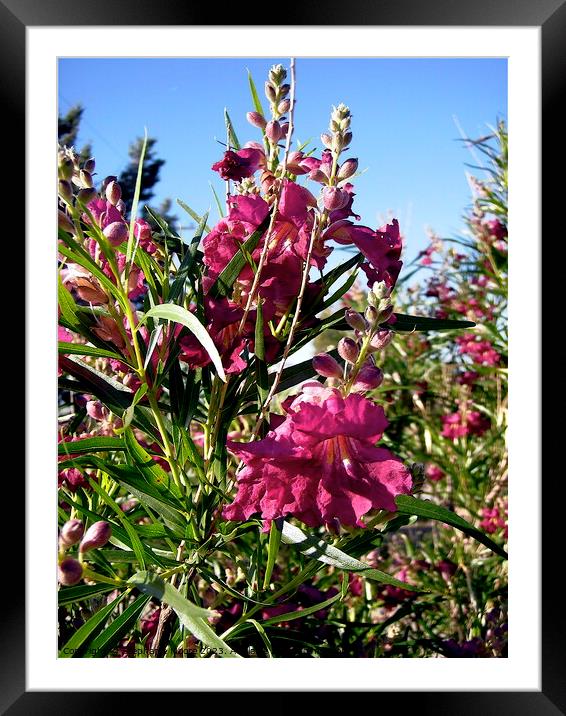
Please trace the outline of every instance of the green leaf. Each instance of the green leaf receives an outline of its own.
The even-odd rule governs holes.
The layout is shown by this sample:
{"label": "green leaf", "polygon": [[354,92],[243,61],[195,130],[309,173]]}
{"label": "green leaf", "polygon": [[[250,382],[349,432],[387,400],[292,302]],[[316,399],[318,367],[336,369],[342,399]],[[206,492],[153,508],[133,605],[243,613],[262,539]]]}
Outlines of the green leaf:
{"label": "green leaf", "polygon": [[225,216],[223,207],[219,197],[212,183],[213,182],[209,182],[209,185],[211,189],[213,196],[215,200],[219,216],[221,219]]}
{"label": "green leaf", "polygon": [[159,318],[176,322],[188,328],[202,345],[207,352],[215,367],[218,375],[226,383],[226,378],[219,353],[216,347],[205,328],[200,322],[196,316],[180,306],[173,304],[162,304],[154,307],[147,312],[139,323],[145,322],[148,318]]}
{"label": "green leaf", "polygon": [[127,591],[121,594],[109,604],[99,610],[76,631],[59,652],[59,658],[70,658],[82,656],[89,645],[96,635],[101,630],[111,614],[126,595]]}
{"label": "green leaf", "polygon": [[78,359],[61,356],[58,361],[62,370],[78,379],[87,386],[86,392],[92,393],[116,415],[121,416],[126,408],[130,405],[134,393],[117,381]]}
{"label": "green leaf", "polygon": [[226,108],[224,110],[224,117],[228,136],[230,145],[237,151],[241,148],[240,144],[234,130],[233,124]]}
{"label": "green leaf", "polygon": [[199,223],[196,233],[177,271],[169,293],[169,301],[176,304],[180,298],[179,304],[181,305],[184,297],[184,287],[193,266],[198,245],[203,234],[208,216],[208,211]]}
{"label": "green leaf", "polygon": [[208,293],[213,297],[226,296],[230,292],[234,283],[247,262],[246,253],[252,254],[259,242],[261,237],[269,225],[270,219],[269,214],[260,225],[240,247],[240,249],[232,258],[220,274]]}
{"label": "green leaf", "polygon": [[143,171],[143,164],[147,147],[147,139],[148,141],[147,129],[144,130],[144,139],[139,161],[135,188],[130,215],[129,234],[126,255],[126,262],[131,265],[137,244],[134,247],[134,233],[136,217],[141,190],[141,186]]}
{"label": "green leaf", "polygon": [[282,539],[284,543],[296,545],[299,551],[307,556],[347,571],[359,573],[364,577],[386,584],[417,592],[427,591],[418,588],[413,585],[398,580],[379,570],[371,568],[366,564],[350,556],[316,536],[308,536],[297,527],[284,521],[282,532]]}
{"label": "green leaf", "polygon": [[342,586],[340,592],[339,592],[328,599],[315,605],[302,609],[275,616],[267,619],[262,622],[263,625],[268,625],[300,619],[315,613],[333,604],[337,601],[343,599],[347,591],[348,581],[344,578],[342,582]]}
{"label": "green leaf", "polygon": [[[182,209],[192,218],[199,224],[203,221],[203,217],[199,216],[195,211],[184,202],[180,199],[177,199],[177,202]],[[204,227],[207,232],[211,231],[210,227],[205,223]]]}
{"label": "green leaf", "polygon": [[65,606],[89,599],[98,595],[114,590],[116,587],[112,585],[100,583],[102,584],[88,585],[82,584],[70,587],[64,587],[59,590],[58,595],[58,606]]}
{"label": "green leaf", "polygon": [[268,395],[268,379],[267,366],[265,362],[264,329],[262,303],[259,299],[257,306],[254,342],[255,364],[257,384],[257,392],[260,403],[262,406]]}
{"label": "green leaf", "polygon": [[92,452],[102,452],[120,450],[125,450],[125,446],[124,442],[121,438],[113,437],[95,437],[91,438],[86,438],[72,442],[61,442],[58,446],[58,455],[71,455],[89,454]]}
{"label": "green leaf", "polygon": [[440,331],[458,329],[471,328],[477,325],[472,321],[461,320],[439,319],[420,316],[414,316],[406,314],[394,313],[396,321],[389,324],[384,324],[384,327],[390,329],[395,332],[407,332],[436,330]]}
{"label": "green leaf", "polygon": [[254,81],[251,73],[248,68],[248,79],[250,90],[255,111],[264,116],[265,115]]}
{"label": "green leaf", "polygon": [[[121,354],[108,350],[89,345],[59,341],[58,344],[58,352],[68,355],[87,355],[97,357],[105,357],[120,361],[128,365],[130,365],[129,361],[122,356]],[[80,326],[78,328],[80,331]]]}
{"label": "green leaf", "polygon": [[456,528],[475,539],[503,558],[507,559],[508,555],[504,550],[486,535],[461,517],[447,509],[434,504],[428,501],[418,499],[414,497],[406,495],[400,495],[395,499],[399,512],[445,523]]}
{"label": "green leaf", "polygon": [[143,610],[151,598],[149,595],[141,595],[135,600],[92,641],[85,656],[89,657],[102,658],[107,656],[112,650],[132,628],[140,616]]}
{"label": "green leaf", "polygon": [[282,531],[282,519],[273,520],[271,524],[268,548],[268,559],[266,565],[263,586],[263,590],[267,589],[270,583],[273,570],[278,553],[281,540]]}
{"label": "green leaf", "polygon": [[182,625],[204,644],[224,658],[239,657],[223,640],[219,638],[209,625],[206,619],[219,613],[199,607],[182,596],[179,591],[159,577],[148,572],[141,571],[131,577],[128,582],[144,593],[152,596],[169,605],[176,613]]}

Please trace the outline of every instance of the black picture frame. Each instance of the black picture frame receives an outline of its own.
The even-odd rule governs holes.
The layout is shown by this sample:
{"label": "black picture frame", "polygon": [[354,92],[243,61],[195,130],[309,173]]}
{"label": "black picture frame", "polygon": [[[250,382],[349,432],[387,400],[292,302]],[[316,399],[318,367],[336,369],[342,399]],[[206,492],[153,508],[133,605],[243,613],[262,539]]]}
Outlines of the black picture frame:
{"label": "black picture frame", "polygon": [[[556,208],[564,204],[562,184],[550,172],[558,160],[562,167],[564,140],[564,116],[560,109],[566,74],[566,0],[476,0],[469,2],[450,0],[382,0],[372,3],[368,0],[350,0],[346,6],[336,0],[326,0],[324,5],[317,3],[282,6],[273,23],[288,25],[475,26],[534,26],[542,28],[542,131],[546,141],[542,143],[543,173],[543,229],[548,230]],[[161,0],[157,3],[146,0],[100,0],[88,4],[70,0],[0,0],[0,90],[4,115],[9,119],[9,140],[3,142],[4,169],[12,217],[23,186],[23,150],[25,144],[26,28],[33,26],[141,25],[217,25],[218,11],[207,5]],[[562,522],[555,496],[559,486],[543,490],[543,578],[541,691],[437,692],[380,692],[369,696],[376,708],[413,708],[419,713],[495,716],[529,714],[540,716],[566,714],[566,665],[562,656],[566,639],[561,592],[555,584],[556,566],[562,564],[555,546],[562,542]],[[9,716],[56,713],[103,713],[110,707],[113,712],[137,709],[139,693],[133,692],[72,692],[28,692],[25,683],[25,611],[22,566],[12,559],[10,582],[2,591],[3,648],[0,654],[0,709]],[[244,14],[235,5],[221,9],[222,25],[241,25],[266,24],[265,6],[256,12],[248,3]],[[247,709],[258,708],[282,711],[292,706],[292,697],[290,693],[285,700],[275,700],[267,694],[263,704],[242,699],[241,706]],[[333,706],[339,708],[347,694],[332,693]],[[195,707],[194,696],[186,694],[185,708]],[[25,501],[23,483],[20,479],[21,503]],[[539,587],[536,573],[533,577],[533,591]],[[561,232],[553,234],[557,241],[564,241]],[[206,702],[198,708],[211,708]],[[535,476],[525,476],[526,480],[535,480]],[[24,206],[18,216],[24,217]]]}

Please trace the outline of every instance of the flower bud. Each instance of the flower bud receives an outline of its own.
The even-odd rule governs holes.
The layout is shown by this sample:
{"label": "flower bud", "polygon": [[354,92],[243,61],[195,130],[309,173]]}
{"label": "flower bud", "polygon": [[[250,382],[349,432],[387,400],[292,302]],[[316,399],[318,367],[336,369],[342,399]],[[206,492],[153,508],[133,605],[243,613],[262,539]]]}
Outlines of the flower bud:
{"label": "flower bud", "polygon": [[84,533],[84,526],[81,520],[73,519],[66,522],[61,529],[59,539],[61,544],[66,547],[71,546],[81,540]]}
{"label": "flower bud", "polygon": [[321,140],[324,145],[329,149],[332,149],[332,136],[327,133],[322,133],[321,136]]}
{"label": "flower bud", "polygon": [[347,118],[351,117],[350,109],[343,103],[341,103],[336,107],[333,106],[331,115],[332,119],[338,122]]}
{"label": "flower bud", "polygon": [[115,344],[120,349],[125,347],[125,342],[121,334],[118,326],[114,320],[108,316],[100,315],[97,318],[97,324],[90,329],[101,339],[101,340]]}
{"label": "flower bud", "polygon": [[287,73],[285,69],[281,64],[277,64],[272,66],[269,71],[269,80],[276,85],[280,85],[287,77]]}
{"label": "flower bud", "polygon": [[279,91],[280,97],[285,98],[289,93],[291,88],[289,84],[282,84],[279,89]]}
{"label": "flower bud", "polygon": [[345,312],[345,319],[348,324],[352,328],[359,331],[363,332],[368,328],[367,323],[364,318],[361,314],[351,309],[347,309]]}
{"label": "flower bud", "polygon": [[83,169],[91,174],[94,172],[95,168],[95,162],[94,158],[89,158],[85,163],[83,167]]}
{"label": "flower bud", "polygon": [[308,178],[319,183],[323,184],[327,184],[328,180],[327,176],[324,172],[319,169],[313,169],[308,173]]}
{"label": "flower bud", "polygon": [[358,159],[351,158],[345,161],[341,166],[338,172],[337,177],[339,181],[342,181],[349,178],[355,174],[357,170],[358,166]]}
{"label": "flower bud", "polygon": [[288,122],[284,122],[286,123],[281,124],[281,129],[282,137],[286,137],[290,126]]}
{"label": "flower bud", "polygon": [[73,224],[65,212],[58,210],[58,227],[67,232],[74,235],[75,229]]}
{"label": "flower bud", "polygon": [[264,194],[267,194],[274,184],[275,182],[275,177],[272,172],[266,170],[262,172],[260,177],[260,181]]}
{"label": "flower bud", "polygon": [[124,215],[126,210],[126,206],[125,202],[121,199],[117,202],[116,206],[117,210],[123,215]]}
{"label": "flower bud", "polygon": [[391,292],[390,288],[384,281],[374,282],[372,287],[371,292],[376,298],[381,299],[387,298]]}
{"label": "flower bud", "polygon": [[352,389],[357,392],[362,392],[375,389],[380,386],[383,381],[383,373],[381,369],[374,365],[371,361],[367,361],[362,367],[358,373],[354,382]]}
{"label": "flower bud", "polygon": [[246,114],[247,119],[250,124],[261,129],[264,129],[267,123],[264,117],[258,112],[253,111]]}
{"label": "flower bud", "polygon": [[58,173],[60,178],[68,181],[72,178],[74,169],[73,163],[70,159],[66,158],[59,165],[58,169]]}
{"label": "flower bud", "polygon": [[320,375],[329,378],[342,378],[342,369],[336,360],[329,354],[322,353],[314,356],[312,362],[314,370]]}
{"label": "flower bud", "polygon": [[109,203],[115,206],[121,198],[122,192],[120,185],[115,181],[111,181],[106,187],[105,191],[106,197]]}
{"label": "flower bud", "polygon": [[[366,309],[364,313],[366,320],[370,326],[374,326],[379,316],[379,314],[376,308],[370,304]],[[368,300],[369,302],[369,295]]]}
{"label": "flower bud", "polygon": [[86,411],[89,416],[93,419],[97,421],[104,421],[108,416],[108,411],[104,408],[100,402],[101,401],[93,400],[86,403]]}
{"label": "flower bud", "polygon": [[103,234],[114,247],[118,246],[128,239],[128,226],[123,222],[117,221],[110,224],[103,230]]}
{"label": "flower bud", "polygon": [[58,582],[65,586],[72,586],[78,583],[82,577],[83,567],[75,558],[67,557],[60,562],[58,566]]}
{"label": "flower bud", "polygon": [[276,144],[280,140],[282,136],[282,132],[281,125],[276,121],[271,121],[266,124],[265,129],[265,133],[271,143]]}
{"label": "flower bud", "polygon": [[328,211],[333,211],[341,209],[349,202],[349,194],[345,191],[336,187],[325,187],[322,192],[323,204]]}
{"label": "flower bud", "polygon": [[77,194],[77,198],[79,202],[86,206],[97,197],[97,191],[93,188],[84,188],[79,190]]}
{"label": "flower bud", "polygon": [[81,184],[83,188],[93,188],[94,185],[92,177],[90,173],[84,170],[80,170],[79,177]]}
{"label": "flower bud", "polygon": [[276,98],[276,92],[275,88],[271,82],[266,82],[265,85],[265,94],[267,99],[271,102],[275,102]]}
{"label": "flower bud", "polygon": [[353,136],[352,132],[349,131],[341,135],[340,144],[340,149],[342,150],[347,148],[350,144],[352,140]]}
{"label": "flower bud", "polygon": [[278,114],[282,115],[286,114],[289,110],[291,104],[290,99],[283,99],[279,104],[277,108]]}
{"label": "flower bud", "polygon": [[98,521],[89,528],[82,539],[79,549],[81,553],[85,552],[91,549],[96,549],[105,545],[111,537],[111,527],[109,523],[104,521]]}
{"label": "flower bud", "polygon": [[58,191],[59,195],[64,201],[68,203],[72,203],[73,197],[73,193],[71,184],[66,180],[59,180],[58,187]]}
{"label": "flower bud", "polygon": [[351,363],[355,363],[357,359],[359,354],[359,350],[358,346],[354,340],[348,337],[343,337],[339,342],[337,348],[339,355],[346,361]]}
{"label": "flower bud", "polygon": [[106,305],[109,301],[108,296],[97,281],[92,277],[84,277],[80,276],[70,281],[80,298],[94,305]]}
{"label": "flower bud", "polygon": [[369,350],[372,352],[376,352],[383,349],[385,347],[391,342],[393,335],[391,331],[385,329],[377,331],[375,335],[371,338],[369,346]]}

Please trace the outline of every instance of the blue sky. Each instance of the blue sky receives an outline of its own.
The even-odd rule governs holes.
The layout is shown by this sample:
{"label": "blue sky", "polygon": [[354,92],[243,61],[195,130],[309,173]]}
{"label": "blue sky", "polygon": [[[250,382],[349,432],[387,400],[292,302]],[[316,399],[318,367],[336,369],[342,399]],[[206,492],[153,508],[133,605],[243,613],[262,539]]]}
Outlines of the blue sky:
{"label": "blue sky", "polygon": [[[427,225],[443,236],[453,235],[462,229],[461,216],[470,199],[464,164],[476,162],[460,141],[457,121],[470,138],[487,134],[487,125],[507,116],[507,63],[505,59],[380,59],[324,59],[296,58],[297,96],[294,140],[311,139],[320,156],[320,133],[326,131],[332,104],[345,103],[351,108],[353,140],[348,156],[358,157],[360,168],[368,170],[355,180],[355,209],[364,223],[376,229],[389,215],[397,216],[406,239],[404,257],[408,261],[425,246]],[[166,197],[181,198],[200,214],[212,205],[211,216],[215,221],[217,215],[209,182],[222,194],[224,184],[209,167],[222,156],[225,134],[223,111],[227,107],[241,142],[260,139],[260,132],[246,122],[245,113],[253,109],[247,82],[247,67],[251,71],[263,101],[263,84],[270,66],[279,62],[288,68],[289,58],[68,59],[59,59],[59,108],[62,113],[79,101],[85,108],[78,146],[90,140],[97,163],[98,180],[109,174],[118,174],[128,161],[128,144],[147,127],[150,136],[157,137],[157,155],[166,160],[153,204]],[[179,207],[176,215],[185,218]]]}

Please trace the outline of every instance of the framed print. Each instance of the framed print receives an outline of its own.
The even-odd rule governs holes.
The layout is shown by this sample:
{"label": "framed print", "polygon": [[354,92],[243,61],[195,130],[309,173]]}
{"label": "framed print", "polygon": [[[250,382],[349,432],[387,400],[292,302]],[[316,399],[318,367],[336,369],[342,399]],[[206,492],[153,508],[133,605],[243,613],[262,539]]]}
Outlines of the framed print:
{"label": "framed print", "polygon": [[[180,11],[173,5],[1,2],[4,106],[13,114],[10,167],[21,166],[21,145],[26,146],[26,488],[19,498],[26,504],[26,588],[8,591],[2,700],[8,714],[126,706],[137,691],[268,692],[372,692],[433,713],[561,713],[566,710],[561,653],[563,621],[552,584],[542,592],[542,560],[559,541],[555,499],[542,491],[539,377],[541,221],[551,215],[558,183],[541,180],[541,151],[557,153],[566,12],[558,0],[518,8],[515,3],[387,4],[374,8],[326,6],[323,20],[309,7],[269,26],[236,19],[232,10],[217,24],[201,9]],[[58,462],[57,498],[51,479]]]}

